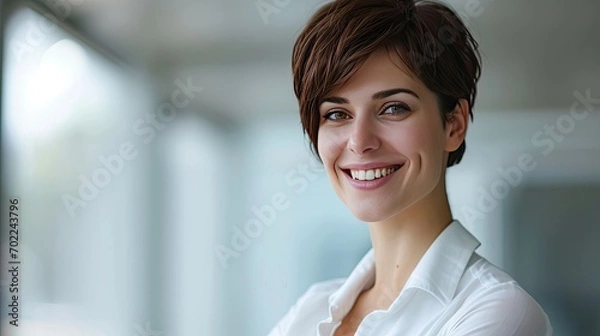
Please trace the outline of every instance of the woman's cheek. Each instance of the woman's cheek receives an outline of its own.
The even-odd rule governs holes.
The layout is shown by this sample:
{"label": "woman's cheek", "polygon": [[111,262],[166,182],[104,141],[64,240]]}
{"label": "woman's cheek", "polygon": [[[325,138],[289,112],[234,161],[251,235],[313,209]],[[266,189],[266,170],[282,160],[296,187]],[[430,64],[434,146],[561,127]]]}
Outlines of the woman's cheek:
{"label": "woman's cheek", "polygon": [[427,141],[426,136],[422,130],[411,127],[402,127],[402,128],[394,130],[392,134],[386,138],[390,139],[391,145],[395,150],[397,152],[405,156],[411,156],[412,153],[419,152],[421,148],[425,145]]}
{"label": "woman's cheek", "polygon": [[328,161],[340,155],[344,147],[343,142],[343,136],[339,130],[321,129],[318,136],[318,149],[324,162],[327,158]]}
{"label": "woman's cheek", "polygon": [[404,133],[406,143],[410,143],[411,147],[417,149],[419,152],[432,150],[437,144],[439,138],[437,134],[438,130],[434,126],[430,124],[428,120],[419,120],[419,122],[415,122],[412,126],[406,129]]}

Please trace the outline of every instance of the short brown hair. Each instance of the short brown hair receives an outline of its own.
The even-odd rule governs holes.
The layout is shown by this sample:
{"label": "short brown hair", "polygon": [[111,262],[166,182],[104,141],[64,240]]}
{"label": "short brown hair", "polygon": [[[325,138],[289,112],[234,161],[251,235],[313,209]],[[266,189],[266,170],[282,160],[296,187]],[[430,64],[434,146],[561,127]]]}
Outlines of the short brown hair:
{"label": "short brown hair", "polygon": [[[481,59],[478,49],[478,44],[456,13],[446,5],[432,1],[406,0],[336,0],[322,6],[311,18],[295,43],[292,54],[292,65],[295,94],[298,100],[302,125],[311,142],[313,152],[320,158],[318,151],[318,131],[320,123],[319,106],[325,97],[348,80],[374,51],[383,48],[396,53],[412,73],[437,95],[443,123],[448,121],[459,99],[465,98],[469,104],[469,116],[473,119],[473,108],[477,91],[476,87],[481,71]],[[466,148],[464,140],[460,147],[449,154],[447,168],[460,162]]]}

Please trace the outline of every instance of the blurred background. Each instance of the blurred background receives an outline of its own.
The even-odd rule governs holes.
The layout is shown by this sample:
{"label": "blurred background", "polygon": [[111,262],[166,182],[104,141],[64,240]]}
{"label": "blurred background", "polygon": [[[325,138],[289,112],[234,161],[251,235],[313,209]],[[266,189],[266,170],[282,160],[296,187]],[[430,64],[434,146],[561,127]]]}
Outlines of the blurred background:
{"label": "blurred background", "polygon": [[[2,335],[124,335],[128,336],[215,335],[265,335],[312,282],[347,276],[371,245],[366,226],[355,219],[334,195],[322,167],[313,159],[302,133],[292,86],[290,59],[293,42],[307,20],[324,0],[66,0],[0,1],[1,29],[1,146],[2,240],[1,305]],[[547,311],[557,335],[600,335],[600,99],[600,2],[591,0],[471,1],[454,0],[449,2],[467,23],[481,46],[484,68],[464,162],[448,171],[448,190],[454,215],[483,243],[478,252],[510,273]],[[8,325],[10,276],[9,271],[9,199],[19,199],[19,329]]]}

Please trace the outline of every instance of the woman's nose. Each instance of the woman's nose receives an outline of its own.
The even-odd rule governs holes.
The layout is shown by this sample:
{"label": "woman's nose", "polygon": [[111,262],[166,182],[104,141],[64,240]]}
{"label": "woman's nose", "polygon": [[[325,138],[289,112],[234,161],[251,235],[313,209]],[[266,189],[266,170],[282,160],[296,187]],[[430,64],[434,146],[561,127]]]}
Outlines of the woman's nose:
{"label": "woman's nose", "polygon": [[347,144],[347,148],[354,153],[358,155],[361,155],[379,148],[380,144],[380,139],[373,121],[359,118],[352,124],[349,137]]}

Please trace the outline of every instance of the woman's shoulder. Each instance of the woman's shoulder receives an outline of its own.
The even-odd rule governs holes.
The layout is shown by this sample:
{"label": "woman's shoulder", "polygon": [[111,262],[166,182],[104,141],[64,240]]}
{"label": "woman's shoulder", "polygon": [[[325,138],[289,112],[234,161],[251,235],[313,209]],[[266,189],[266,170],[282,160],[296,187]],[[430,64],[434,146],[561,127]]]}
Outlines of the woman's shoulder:
{"label": "woman's shoulder", "polygon": [[483,287],[493,287],[517,283],[515,279],[511,276],[503,269],[492,263],[477,253],[473,253],[468,263],[460,283],[464,286],[468,284],[469,281],[475,281]]}
{"label": "woman's shoulder", "polygon": [[491,263],[481,256],[474,254],[465,273],[457,291],[456,300],[460,306],[447,325],[450,335],[470,334],[470,330],[480,328],[485,325],[488,332],[497,331],[507,335],[552,335],[552,329],[548,317],[539,303],[513,278],[507,272]]}
{"label": "woman's shoulder", "polygon": [[[552,328],[547,314],[534,298],[516,283],[507,283],[489,287],[482,287],[473,292],[469,296],[447,324],[447,332],[443,335],[504,335],[525,336],[534,335],[543,336],[552,335]],[[479,333],[474,332],[479,329]]]}
{"label": "woman's shoulder", "polygon": [[487,300],[495,298],[502,302],[505,306],[516,305],[535,306],[540,307],[535,300],[514,278],[503,269],[497,266],[475,252],[470,260],[458,287],[456,295],[463,297],[466,304],[472,301]]}

